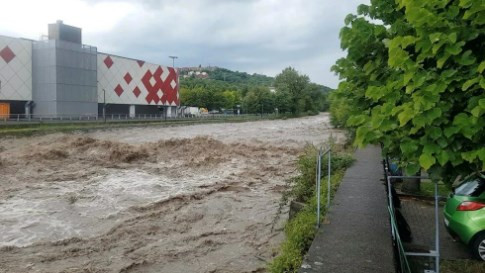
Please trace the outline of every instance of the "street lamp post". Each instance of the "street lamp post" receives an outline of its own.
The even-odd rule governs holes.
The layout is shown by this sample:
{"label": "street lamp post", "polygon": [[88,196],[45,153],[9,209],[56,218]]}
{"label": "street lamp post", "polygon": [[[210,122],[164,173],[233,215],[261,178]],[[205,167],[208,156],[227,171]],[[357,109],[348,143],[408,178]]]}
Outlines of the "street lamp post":
{"label": "street lamp post", "polygon": [[[172,59],[172,67],[176,73],[175,68],[175,59],[178,59],[178,56],[172,56],[174,55],[168,57]],[[165,120],[167,116],[167,113],[168,107],[163,107],[165,108],[163,109],[167,111],[164,111],[164,112],[165,116]],[[177,84],[177,89],[179,88]],[[178,77],[178,73],[176,74],[177,76]],[[178,78],[177,79],[178,82]]]}
{"label": "street lamp post", "polygon": [[169,58],[171,58],[173,63],[172,67],[175,68],[175,64],[174,66],[175,62],[175,59],[178,59],[178,56],[169,56]]}
{"label": "street lamp post", "polygon": [[103,118],[105,124],[106,122],[106,95],[105,97],[106,92],[104,88],[102,89],[103,91]]}

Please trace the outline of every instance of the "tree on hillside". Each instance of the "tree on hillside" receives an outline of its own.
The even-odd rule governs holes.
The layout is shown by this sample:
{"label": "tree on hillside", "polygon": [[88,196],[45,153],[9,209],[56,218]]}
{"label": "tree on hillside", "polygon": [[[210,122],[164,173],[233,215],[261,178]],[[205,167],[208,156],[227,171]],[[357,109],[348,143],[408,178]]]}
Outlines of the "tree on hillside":
{"label": "tree on hillside", "polygon": [[[283,101],[285,105],[278,105],[278,108],[284,108],[288,107],[291,113],[295,114],[304,110],[304,97],[307,86],[310,82],[308,76],[304,75],[300,75],[293,67],[289,67],[284,69],[281,73],[276,76],[275,81],[275,85],[276,91],[281,99],[282,96],[287,97],[288,100],[288,101]],[[290,104],[288,105],[289,100]]]}
{"label": "tree on hillside", "polygon": [[[485,140],[485,77],[485,0],[424,0],[371,0],[371,6],[359,5],[357,15],[349,15],[340,34],[342,48],[347,51],[347,56],[337,61],[333,69],[342,80],[337,91],[332,94],[332,120],[338,124],[346,126],[355,132],[355,143],[360,146],[373,143],[382,143],[385,153],[402,159],[407,173],[413,174],[424,168],[433,177],[448,177],[447,181],[459,174],[485,170],[485,149],[483,144]],[[346,105],[344,109],[335,105]]]}

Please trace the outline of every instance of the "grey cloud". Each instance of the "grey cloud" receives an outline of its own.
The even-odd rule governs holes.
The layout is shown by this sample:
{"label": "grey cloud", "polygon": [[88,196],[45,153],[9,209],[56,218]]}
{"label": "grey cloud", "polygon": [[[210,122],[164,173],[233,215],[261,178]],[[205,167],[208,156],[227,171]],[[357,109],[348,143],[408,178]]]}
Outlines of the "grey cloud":
{"label": "grey cloud", "polygon": [[[302,72],[309,75],[313,81],[335,87],[339,79],[330,72],[330,68],[338,57],[343,55],[339,45],[338,33],[343,24],[344,17],[351,12],[355,12],[357,6],[366,0],[335,1],[321,0],[296,1],[254,0],[248,1],[198,0],[176,1],[152,0],[134,1],[130,2],[138,6],[137,12],[131,14],[118,24],[114,30],[108,33],[95,34],[85,33],[85,42],[97,45],[99,50],[130,57],[142,59],[152,62],[169,63],[168,55],[175,54],[179,56],[178,65],[182,66],[203,65],[215,65],[252,73],[266,73],[274,75],[290,64]],[[110,0],[85,0],[92,4]]]}

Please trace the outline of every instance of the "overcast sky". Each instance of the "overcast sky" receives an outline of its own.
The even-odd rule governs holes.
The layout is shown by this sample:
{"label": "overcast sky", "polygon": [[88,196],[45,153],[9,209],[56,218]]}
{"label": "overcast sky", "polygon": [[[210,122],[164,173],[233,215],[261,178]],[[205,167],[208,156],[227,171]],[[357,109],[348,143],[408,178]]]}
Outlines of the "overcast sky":
{"label": "overcast sky", "polygon": [[341,50],[338,36],[346,14],[355,13],[358,4],[370,2],[365,0],[204,0],[18,0],[1,2],[0,34],[10,36],[37,39],[43,34],[47,34],[47,24],[60,20],[83,29],[83,43],[96,46],[98,51],[135,58],[166,65],[171,64],[169,55],[179,56],[175,66],[185,66],[212,65],[252,73],[259,73],[274,76],[287,66],[293,66],[302,73],[309,75],[312,81],[335,88],[339,79],[329,70],[335,61],[344,54]]}

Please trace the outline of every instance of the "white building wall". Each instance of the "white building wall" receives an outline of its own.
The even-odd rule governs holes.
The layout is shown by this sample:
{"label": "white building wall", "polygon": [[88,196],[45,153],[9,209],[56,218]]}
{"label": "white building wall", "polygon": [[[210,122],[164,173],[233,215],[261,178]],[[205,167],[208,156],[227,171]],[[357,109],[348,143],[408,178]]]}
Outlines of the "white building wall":
{"label": "white building wall", "polygon": [[178,73],[172,68],[121,57],[102,53],[98,53],[97,58],[98,92],[98,103],[104,103],[104,91],[106,98],[106,103],[111,104],[159,105],[174,106],[179,106],[178,79]]}
{"label": "white building wall", "polygon": [[0,79],[1,83],[0,92],[0,100],[15,100],[28,101],[32,100],[32,41],[4,36],[0,36]]}

